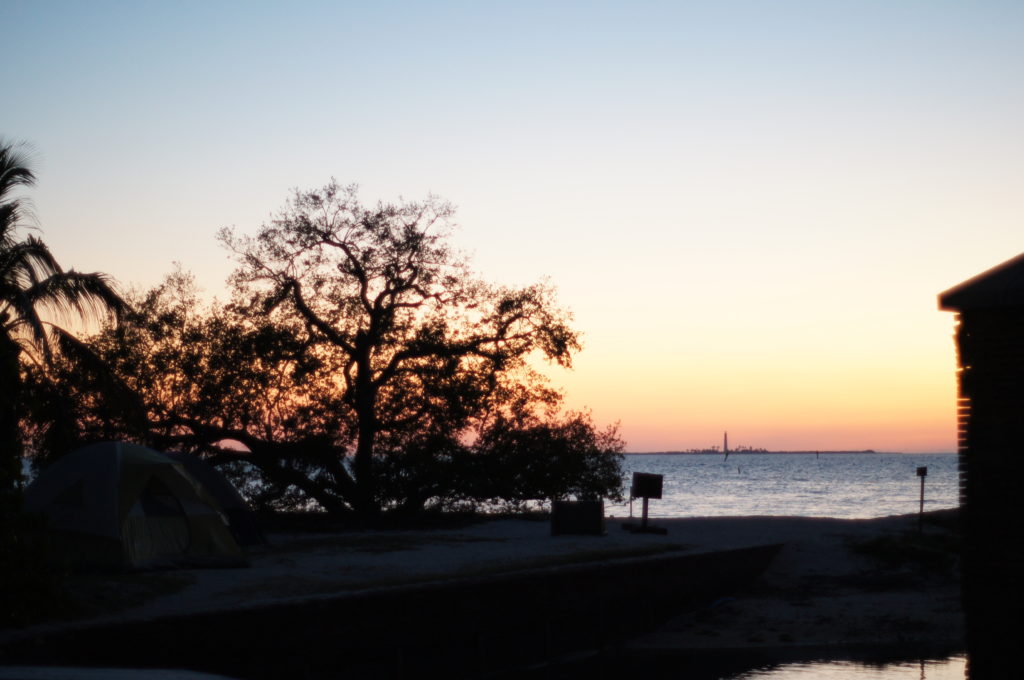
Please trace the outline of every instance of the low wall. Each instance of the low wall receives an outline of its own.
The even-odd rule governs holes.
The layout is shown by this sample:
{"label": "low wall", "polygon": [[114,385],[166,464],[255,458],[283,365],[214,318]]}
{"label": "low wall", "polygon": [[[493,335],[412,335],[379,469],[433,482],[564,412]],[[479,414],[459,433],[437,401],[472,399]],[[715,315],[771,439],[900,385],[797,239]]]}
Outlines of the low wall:
{"label": "low wall", "polygon": [[718,552],[689,554],[685,552],[542,569],[493,576],[378,589],[262,607],[185,615],[110,625],[88,626],[12,643],[0,650],[0,663],[190,669],[254,680],[268,678],[357,678],[472,677],[541,662],[573,650],[606,648],[625,638],[651,629],[674,613],[731,592],[759,575],[782,546],[768,545]]}

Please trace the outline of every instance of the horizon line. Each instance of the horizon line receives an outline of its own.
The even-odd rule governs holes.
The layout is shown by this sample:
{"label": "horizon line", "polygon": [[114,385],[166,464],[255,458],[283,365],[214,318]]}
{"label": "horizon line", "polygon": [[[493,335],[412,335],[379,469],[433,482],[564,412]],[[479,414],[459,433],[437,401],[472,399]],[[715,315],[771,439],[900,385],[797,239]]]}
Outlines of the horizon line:
{"label": "horizon line", "polygon": [[[934,451],[920,452],[890,451],[870,449],[813,450],[802,449],[798,450],[781,449],[777,450],[763,450],[729,450],[728,455],[773,454],[885,454],[910,455],[933,455],[937,454],[946,455],[956,454],[958,451]],[[672,450],[650,451],[625,451],[623,455],[725,455],[726,451],[705,449],[703,450]]]}

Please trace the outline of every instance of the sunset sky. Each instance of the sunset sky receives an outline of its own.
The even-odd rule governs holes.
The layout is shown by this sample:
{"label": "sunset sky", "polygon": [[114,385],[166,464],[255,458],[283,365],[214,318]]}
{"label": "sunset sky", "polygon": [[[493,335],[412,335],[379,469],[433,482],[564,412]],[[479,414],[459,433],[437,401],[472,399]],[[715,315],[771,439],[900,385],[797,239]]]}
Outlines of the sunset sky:
{"label": "sunset sky", "polygon": [[42,235],[65,266],[110,273],[124,285],[154,285],[180,261],[211,295],[221,295],[232,264],[214,235],[224,225],[252,232],[283,204],[291,188],[318,188],[331,178],[360,184],[365,202],[440,195],[458,207],[457,241],[487,279],[516,285],[549,277],[585,338],[572,372],[550,371],[573,408],[589,407],[598,423],[619,421],[630,451],[674,450],[718,444],[727,429],[731,444],[783,449],[955,450],[953,315],[936,310],[938,292],[1024,251],[1024,3],[1015,0],[659,2],[64,2],[0,0],[2,33],[0,136],[32,143],[39,184],[31,193]]}

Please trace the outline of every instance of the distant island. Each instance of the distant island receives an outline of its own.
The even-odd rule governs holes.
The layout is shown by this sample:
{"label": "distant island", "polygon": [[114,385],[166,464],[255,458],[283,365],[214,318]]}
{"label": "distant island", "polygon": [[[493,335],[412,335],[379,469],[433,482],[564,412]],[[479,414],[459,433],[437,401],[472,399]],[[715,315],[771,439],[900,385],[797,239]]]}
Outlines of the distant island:
{"label": "distant island", "polygon": [[727,456],[731,454],[812,454],[819,455],[823,453],[828,454],[875,454],[875,450],[871,449],[852,451],[824,451],[818,450],[796,451],[770,451],[764,448],[742,445],[730,448],[729,441],[729,435],[727,431],[723,433],[722,446],[713,445],[702,449],[689,449],[681,451],[636,452],[629,455],[722,455]]}
{"label": "distant island", "polygon": [[626,455],[707,455],[760,454],[813,454],[817,455],[824,454],[830,455],[837,454],[873,454],[877,453],[874,449],[833,451],[819,450],[794,450],[772,451],[763,448],[741,447],[724,451],[717,446],[705,449],[692,449],[680,451],[630,452]]}

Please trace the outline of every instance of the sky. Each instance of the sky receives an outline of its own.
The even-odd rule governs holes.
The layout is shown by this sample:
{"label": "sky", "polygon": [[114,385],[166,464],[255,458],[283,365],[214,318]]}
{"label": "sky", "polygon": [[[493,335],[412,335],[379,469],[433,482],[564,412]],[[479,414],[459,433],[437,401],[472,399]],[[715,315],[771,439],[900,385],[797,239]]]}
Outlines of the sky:
{"label": "sky", "polygon": [[252,233],[282,207],[292,189],[358,182],[365,203],[439,195],[458,207],[455,242],[490,281],[516,286],[550,279],[584,339],[572,371],[549,370],[570,408],[589,408],[598,424],[618,422],[629,451],[679,450],[720,444],[725,430],[732,445],[804,450],[954,451],[956,446],[954,317],[937,309],[938,293],[1024,250],[1024,2],[994,0],[630,2],[69,2],[1,0],[0,136],[30,142],[39,185],[30,193],[41,234],[65,267],[109,273],[125,286],[153,286],[179,262],[210,295],[222,295],[233,263],[214,235],[225,226]]}

